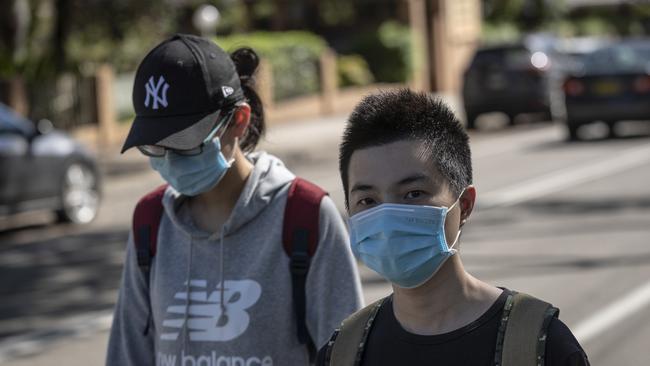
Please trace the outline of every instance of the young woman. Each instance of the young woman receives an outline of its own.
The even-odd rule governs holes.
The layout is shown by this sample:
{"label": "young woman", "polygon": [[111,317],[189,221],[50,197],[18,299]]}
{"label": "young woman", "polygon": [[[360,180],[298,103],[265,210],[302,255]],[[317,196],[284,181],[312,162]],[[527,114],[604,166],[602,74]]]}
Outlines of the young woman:
{"label": "young woman", "polygon": [[309,362],[310,350],[323,346],[332,332],[346,316],[359,309],[362,301],[358,276],[342,220],[332,201],[326,196],[316,203],[316,244],[302,262],[307,268],[292,263],[283,245],[294,233],[287,233],[286,223],[300,219],[304,211],[285,208],[296,178],[279,159],[263,152],[252,152],[264,130],[263,104],[252,88],[252,77],[259,63],[257,55],[249,48],[238,49],[230,56],[209,40],[189,35],[176,35],[151,50],[141,63],[136,74],[133,96],[136,117],[122,151],[135,146],[150,159],[151,165],[169,185],[147,196],[136,208],[133,231],[129,239],[123,278],[110,337],[107,365],[303,365]]}

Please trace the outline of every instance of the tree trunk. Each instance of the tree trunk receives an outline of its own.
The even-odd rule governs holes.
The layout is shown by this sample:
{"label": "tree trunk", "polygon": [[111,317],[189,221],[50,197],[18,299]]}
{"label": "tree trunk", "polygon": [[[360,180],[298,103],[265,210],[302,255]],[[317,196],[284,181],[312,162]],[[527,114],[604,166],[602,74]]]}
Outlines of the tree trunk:
{"label": "tree trunk", "polygon": [[54,48],[53,50],[55,71],[58,73],[65,69],[67,60],[65,46],[68,34],[70,21],[70,0],[56,0],[56,21],[53,44]]}

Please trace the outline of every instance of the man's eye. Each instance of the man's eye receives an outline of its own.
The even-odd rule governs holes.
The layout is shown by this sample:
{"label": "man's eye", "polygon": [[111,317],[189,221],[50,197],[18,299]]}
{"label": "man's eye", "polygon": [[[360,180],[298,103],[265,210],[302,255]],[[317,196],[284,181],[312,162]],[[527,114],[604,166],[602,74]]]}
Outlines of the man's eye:
{"label": "man's eye", "polygon": [[367,206],[375,204],[375,200],[371,198],[364,198],[360,200],[357,203],[358,206]]}
{"label": "man's eye", "polygon": [[406,194],[405,198],[408,199],[416,199],[422,197],[422,196],[424,193],[423,191],[415,190],[416,191],[411,191]]}

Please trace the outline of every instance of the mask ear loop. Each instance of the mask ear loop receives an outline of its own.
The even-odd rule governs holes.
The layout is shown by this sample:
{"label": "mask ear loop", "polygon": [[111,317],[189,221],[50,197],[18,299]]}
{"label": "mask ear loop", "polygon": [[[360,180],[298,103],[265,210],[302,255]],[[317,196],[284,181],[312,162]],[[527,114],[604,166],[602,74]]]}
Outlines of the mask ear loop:
{"label": "mask ear loop", "polygon": [[457,252],[457,250],[453,248],[458,242],[459,240],[460,235],[462,231],[460,228],[458,231],[455,239],[451,246],[449,246],[449,251]]}
{"label": "mask ear loop", "polygon": [[[205,142],[212,141],[219,130],[223,128],[221,134],[217,137],[219,140],[218,146],[220,151],[221,147],[221,140],[223,136],[229,127],[230,123],[231,123],[234,116],[234,111],[232,111],[224,122],[219,123],[219,125],[215,127],[212,131],[204,141]],[[234,154],[234,149],[233,151],[233,156],[227,161],[229,169],[235,161]],[[224,153],[219,152],[222,154]]]}
{"label": "mask ear loop", "polygon": [[229,125],[234,115],[234,112],[229,112],[229,116],[227,120],[221,121],[210,133],[205,139],[204,142],[206,142],[210,141],[214,138],[218,131],[224,127],[221,133],[218,137],[220,139],[222,138],[228,128]]}
{"label": "mask ear loop", "polygon": [[[448,248],[449,251],[457,252],[457,250],[452,248],[458,243],[462,230],[460,227],[459,229],[456,236],[454,241]],[[455,202],[447,209],[447,213],[451,211],[459,202],[461,198],[465,191],[465,189],[463,189],[463,190],[460,194]]]}

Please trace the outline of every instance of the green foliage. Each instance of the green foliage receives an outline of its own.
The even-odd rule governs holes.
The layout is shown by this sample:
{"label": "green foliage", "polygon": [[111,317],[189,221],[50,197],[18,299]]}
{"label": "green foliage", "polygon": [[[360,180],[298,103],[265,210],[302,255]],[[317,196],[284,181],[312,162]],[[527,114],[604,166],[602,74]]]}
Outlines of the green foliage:
{"label": "green foliage", "polygon": [[355,8],[353,2],[346,0],[330,0],[321,2],[319,7],[321,20],[326,25],[331,27],[334,26],[349,25],[354,23],[355,19]]}
{"label": "green foliage", "polygon": [[337,58],[337,70],[339,81],[339,86],[343,87],[350,86],[362,86],[370,84],[374,81],[374,78],[365,59],[359,55],[344,55]]}
{"label": "green foliage", "polygon": [[496,23],[490,22],[484,22],[482,29],[482,33],[481,38],[484,43],[498,43],[509,42],[517,40],[521,35],[521,31],[514,22],[500,22]]}
{"label": "green foliage", "polygon": [[489,41],[510,40],[517,37],[522,33],[532,31],[543,31],[553,33],[560,36],[601,36],[608,35],[631,36],[641,36],[650,32],[650,25],[648,21],[650,14],[650,5],[645,2],[623,2],[619,5],[603,6],[585,6],[571,10],[566,0],[484,0],[485,20],[483,28],[483,39]]}
{"label": "green foliage", "polygon": [[487,16],[487,20],[495,23],[510,22],[516,21],[523,9],[524,4],[524,0],[486,0],[484,6],[486,8]]}
{"label": "green foliage", "polygon": [[154,25],[150,24],[144,23],[134,25],[125,35],[123,39],[113,39],[106,37],[97,36],[89,32],[71,34],[66,44],[67,55],[69,62],[73,65],[78,65],[83,69],[88,68],[92,69],[96,65],[107,62],[113,65],[117,73],[128,72],[135,70],[140,62],[144,57],[147,51],[153,47],[164,38],[164,35],[156,32],[150,32]]}
{"label": "green foliage", "polygon": [[610,22],[602,18],[596,17],[587,17],[572,23],[574,28],[573,32],[576,36],[599,35],[604,35],[611,34],[615,33],[615,29]]}
{"label": "green foliage", "polygon": [[[488,24],[492,25],[493,29],[488,30],[488,38],[495,36],[498,38],[504,36],[504,32],[510,32],[509,28],[504,30],[504,26],[509,26],[513,25],[521,30],[528,31],[535,31],[559,19],[562,13],[566,11],[566,4],[564,0],[484,0],[485,19]],[[511,34],[507,33],[506,37]]]}
{"label": "green foliage", "polygon": [[363,56],[369,63],[371,72],[379,82],[404,82],[408,80],[410,76],[412,68],[412,60],[411,51],[412,45],[409,27],[394,21],[386,21],[375,31],[362,33],[357,40],[353,51]]}
{"label": "green foliage", "polygon": [[216,42],[227,51],[232,52],[241,47],[247,46],[253,48],[259,55],[270,63],[273,75],[274,99],[280,100],[296,96],[313,93],[319,91],[319,59],[327,44],[323,38],[307,32],[292,31],[288,32],[258,32],[246,34],[240,34],[224,37],[217,37]]}
{"label": "green foliage", "polygon": [[642,35],[644,30],[640,23],[632,19],[628,19],[624,22],[621,22],[616,19],[612,20],[605,16],[588,15],[572,20],[562,20],[548,24],[545,29],[563,37],[588,36],[608,36],[617,34],[626,36]]}
{"label": "green foliage", "polygon": [[8,78],[19,72],[16,71],[17,67],[11,52],[4,47],[0,47],[0,79],[4,78]]}

